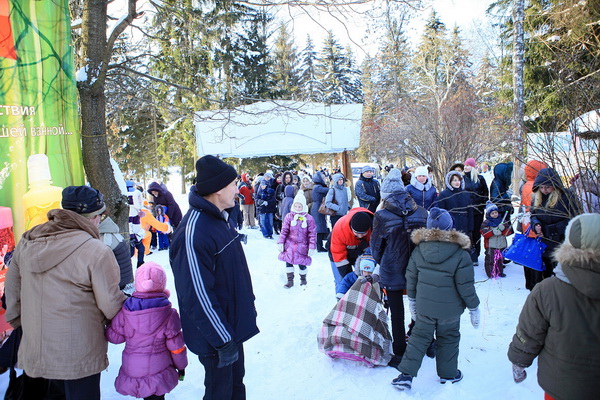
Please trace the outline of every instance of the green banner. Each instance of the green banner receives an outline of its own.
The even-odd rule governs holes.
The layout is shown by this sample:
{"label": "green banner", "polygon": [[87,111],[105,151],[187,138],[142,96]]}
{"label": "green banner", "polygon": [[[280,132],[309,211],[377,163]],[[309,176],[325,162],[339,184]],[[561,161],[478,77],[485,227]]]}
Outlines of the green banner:
{"label": "green banner", "polygon": [[68,0],[0,0],[0,206],[11,207],[17,239],[23,231],[45,220],[45,213],[59,203],[61,189],[70,185],[84,184],[78,110],[78,97],[74,69],[73,50],[71,44],[71,28]]}

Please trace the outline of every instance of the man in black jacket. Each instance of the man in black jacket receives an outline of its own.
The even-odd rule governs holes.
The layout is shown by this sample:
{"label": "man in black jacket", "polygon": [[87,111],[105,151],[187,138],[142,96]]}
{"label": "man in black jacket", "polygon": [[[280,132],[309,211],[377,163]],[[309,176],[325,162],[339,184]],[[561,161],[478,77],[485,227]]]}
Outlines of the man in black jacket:
{"label": "man in black jacket", "polygon": [[170,260],[173,271],[180,310],[184,338],[189,349],[198,356],[205,369],[205,399],[245,399],[243,342],[251,338],[259,332],[256,322],[256,313],[251,278],[238,233],[228,223],[227,209],[234,206],[234,200],[238,192],[235,182],[237,174],[234,168],[215,157],[208,155],[199,159],[196,163],[197,178],[189,196],[190,207],[174,236],[170,251]]}

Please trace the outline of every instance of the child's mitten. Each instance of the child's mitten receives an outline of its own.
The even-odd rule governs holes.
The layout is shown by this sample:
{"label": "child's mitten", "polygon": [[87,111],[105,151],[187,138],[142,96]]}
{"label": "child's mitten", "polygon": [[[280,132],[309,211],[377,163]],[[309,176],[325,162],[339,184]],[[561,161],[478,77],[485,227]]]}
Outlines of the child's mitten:
{"label": "child's mitten", "polygon": [[284,250],[284,244],[282,243],[280,243],[276,246],[278,246],[278,250],[279,252],[283,252]]}
{"label": "child's mitten", "polygon": [[408,298],[409,304],[409,310],[411,315],[411,319],[416,321],[417,317],[416,302],[416,300],[411,298]]}
{"label": "child's mitten", "polygon": [[480,312],[478,308],[479,307],[472,309],[469,310],[471,323],[472,325],[475,329],[479,328],[480,320]]}
{"label": "child's mitten", "polygon": [[512,366],[513,378],[515,382],[515,383],[519,383],[525,380],[527,376],[527,374],[524,368],[520,366],[513,363]]}

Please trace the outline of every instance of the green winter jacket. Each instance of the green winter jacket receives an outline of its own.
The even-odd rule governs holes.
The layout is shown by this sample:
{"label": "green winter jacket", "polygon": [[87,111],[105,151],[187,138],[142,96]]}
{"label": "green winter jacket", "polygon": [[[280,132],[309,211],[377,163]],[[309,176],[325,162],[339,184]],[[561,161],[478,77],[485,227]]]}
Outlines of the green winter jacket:
{"label": "green winter jacket", "polygon": [[474,287],[474,275],[473,264],[469,255],[470,239],[464,234],[455,230],[448,231],[436,229],[427,229],[423,228],[414,231],[411,238],[417,246],[411,254],[406,273],[408,297],[416,299],[417,313],[433,318],[444,319],[460,316],[464,311],[465,307],[473,309],[479,306],[479,300]]}
{"label": "green winter jacket", "polygon": [[[549,395],[558,400],[587,400],[598,399],[600,395],[600,250],[579,249],[565,243],[558,248],[553,257],[561,264],[555,270],[556,276],[544,280],[535,286],[526,301],[521,312],[516,332],[509,347],[508,356],[512,363],[528,368],[538,355],[538,383]],[[600,233],[597,229],[595,233],[596,241]]]}

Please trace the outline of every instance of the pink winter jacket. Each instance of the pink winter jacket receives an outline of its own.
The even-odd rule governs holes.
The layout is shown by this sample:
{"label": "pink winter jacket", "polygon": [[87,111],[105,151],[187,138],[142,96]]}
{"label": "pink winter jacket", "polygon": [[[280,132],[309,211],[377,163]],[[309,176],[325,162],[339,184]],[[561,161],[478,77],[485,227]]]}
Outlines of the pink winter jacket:
{"label": "pink winter jacket", "polygon": [[[288,213],[284,219],[278,242],[284,244],[284,251],[279,254],[278,259],[291,264],[309,266],[313,260],[308,255],[308,250],[316,248],[316,225],[312,216],[306,212],[298,213],[292,211]],[[304,222],[307,227],[302,227]],[[299,219],[294,218],[297,214]]]}
{"label": "pink winter jacket", "polygon": [[187,355],[179,315],[168,300],[166,294],[160,293],[146,293],[134,292],[132,297],[126,300],[121,310],[114,318],[106,331],[106,339],[110,342],[116,344],[126,342],[122,357],[122,364],[115,382],[116,389],[120,394],[143,398],[153,395],[159,396],[170,392],[178,383],[178,370],[184,369],[187,365]]}

